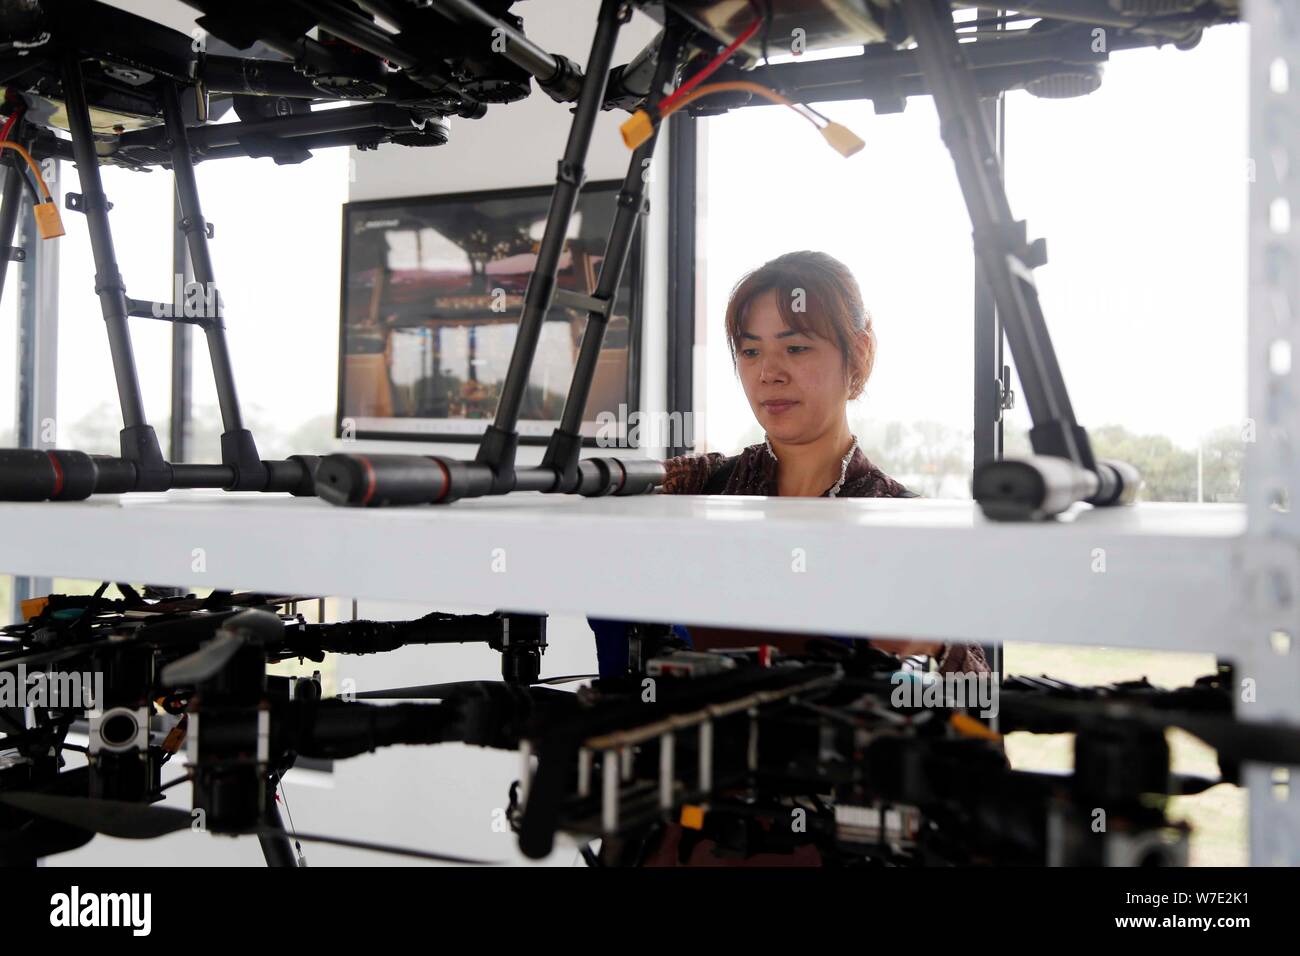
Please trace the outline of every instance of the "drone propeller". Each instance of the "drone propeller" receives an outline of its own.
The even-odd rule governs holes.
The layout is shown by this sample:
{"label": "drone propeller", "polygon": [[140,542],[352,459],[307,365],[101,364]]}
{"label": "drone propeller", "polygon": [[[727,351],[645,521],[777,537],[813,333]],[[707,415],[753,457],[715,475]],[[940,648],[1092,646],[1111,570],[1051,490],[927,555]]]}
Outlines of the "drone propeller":
{"label": "drone propeller", "polygon": [[496,688],[511,686],[549,686],[597,678],[597,674],[582,674],[558,676],[538,680],[526,685],[512,685],[502,681],[460,681],[395,688],[361,692],[354,695],[356,699],[406,699],[410,700],[429,699],[441,700],[451,697],[473,694],[490,693]]}
{"label": "drone propeller", "polygon": [[0,865],[10,865],[76,849],[88,843],[94,836],[94,832],[48,819],[32,818],[14,830],[0,834]]}
{"label": "drone propeller", "polygon": [[279,637],[283,632],[283,622],[274,614],[260,609],[246,609],[225,620],[213,639],[204,643],[195,651],[167,665],[162,671],[161,682],[166,686],[175,687],[192,686],[206,682],[220,673],[243,647],[251,641],[255,644],[264,644]]}
{"label": "drone propeller", "polygon": [[[160,614],[161,620],[144,624],[130,636],[128,640],[161,645],[200,640],[210,628],[214,631],[230,619],[243,612],[239,609],[213,611],[199,616],[189,615],[173,618]],[[51,648],[35,649],[16,649],[8,654],[0,646],[0,669],[13,669],[21,664],[29,669],[40,668],[88,653],[93,653],[108,646],[108,637],[101,632],[78,642]]]}
{"label": "drone propeller", "polygon": [[153,839],[187,828],[193,823],[190,814],[175,808],[159,807],[141,803],[84,797],[59,795],[27,791],[0,794],[0,802],[31,814],[89,831],[123,839]]}
{"label": "drone propeller", "polygon": [[[95,833],[123,839],[151,839],[192,828],[192,813],[177,808],[94,798],[65,796],[34,792],[0,793],[0,802],[32,815],[77,829],[87,834],[85,842]],[[295,832],[288,833],[279,827],[266,826],[243,830],[227,835],[278,835],[301,841],[327,844],[441,862],[475,865],[493,865],[494,862],[333,836]],[[8,845],[0,842],[0,852],[7,850]],[[56,852],[43,845],[44,853]]]}
{"label": "drone propeller", "polygon": [[540,679],[531,683],[535,685],[548,685],[552,686],[585,680],[590,680],[599,678],[599,674],[578,674],[574,675],[564,675]]}
{"label": "drone propeller", "polygon": [[211,640],[203,644],[195,651],[167,665],[162,671],[161,681],[164,686],[173,687],[193,686],[214,678],[246,643],[245,634],[236,631],[222,630]]}

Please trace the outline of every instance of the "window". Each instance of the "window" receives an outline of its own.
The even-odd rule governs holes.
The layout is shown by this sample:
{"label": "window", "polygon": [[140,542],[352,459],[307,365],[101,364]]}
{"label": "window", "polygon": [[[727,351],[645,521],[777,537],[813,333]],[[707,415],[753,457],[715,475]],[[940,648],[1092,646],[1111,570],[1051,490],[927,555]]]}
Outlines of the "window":
{"label": "window", "polygon": [[[1251,161],[1247,154],[1247,27],[1238,25],[1210,29],[1196,49],[1125,51],[1111,58],[1099,91],[1074,100],[1044,100],[1016,91],[1007,100],[1007,182],[1014,214],[1029,222],[1030,237],[1047,237],[1049,262],[1035,274],[1048,323],[1077,419],[1088,429],[1097,455],[1123,458],[1143,470],[1147,501],[1240,501],[1240,466],[1250,427],[1246,420],[1246,230]],[[1008,415],[1006,454],[1027,450],[1028,413],[1022,404]]]}
{"label": "window", "polygon": [[[196,172],[204,215],[216,228],[211,247],[216,283],[222,299],[237,390],[246,426],[252,430],[263,459],[278,459],[294,453],[319,454],[331,451],[337,384],[341,207],[347,198],[349,161],[347,147],[317,150],[302,164],[277,166],[269,159],[234,158],[200,163]],[[189,457],[196,461],[219,461],[221,426],[207,346],[201,334],[193,336],[193,440]]]}
{"label": "window", "polygon": [[[329,450],[336,384],[340,207],[346,197],[348,160],[346,148],[321,150],[300,166],[277,167],[268,159],[222,159],[198,165],[201,208],[216,230],[210,246],[227,325],[227,337],[246,426],[252,429],[264,459]],[[58,444],[93,453],[118,454],[122,422],[107,337],[94,284],[94,269],[87,230],[81,216],[65,212],[69,232],[61,241],[58,403]],[[164,169],[142,172],[102,166],[105,191],[114,207],[109,214],[119,265],[129,296],[148,300],[172,302],[173,177]],[[171,323],[134,317],[130,330],[146,413],[166,454],[170,413]],[[196,328],[193,336],[192,437],[187,457],[191,461],[219,462],[221,425],[205,338]],[[80,190],[76,167],[67,162],[60,167],[65,191]],[[6,426],[13,421],[12,396],[7,396]],[[12,308],[6,295],[6,321],[12,323]],[[0,336],[10,351],[15,336]]]}
{"label": "window", "polygon": [[[105,324],[95,288],[95,269],[85,215],[64,210],[66,235],[60,239],[58,288],[59,312],[57,402],[57,445],[96,454],[120,455],[119,433],[123,424]],[[129,297],[171,302],[172,175],[166,170],[139,171],[101,165],[103,188],[112,207],[109,218],[119,269]],[[145,412],[165,451],[170,402],[171,323],[134,317],[129,325]],[[60,188],[64,193],[81,191],[76,165],[60,163]]]}
{"label": "window", "polygon": [[843,261],[856,275],[878,339],[877,363],[863,396],[849,406],[850,425],[870,459],[889,474],[926,496],[968,497],[971,454],[973,256],[968,218],[932,101],[917,98],[900,114],[876,115],[868,102],[838,102],[818,108],[865,139],[867,148],[847,160],[832,151],[809,125],[782,107],[752,107],[702,121],[702,174],[699,259],[707,264],[699,320],[705,324],[704,430],[697,433],[697,450],[736,451],[763,438],[732,366],[722,323],[729,292],[743,274],[781,253],[801,249],[822,250]]}

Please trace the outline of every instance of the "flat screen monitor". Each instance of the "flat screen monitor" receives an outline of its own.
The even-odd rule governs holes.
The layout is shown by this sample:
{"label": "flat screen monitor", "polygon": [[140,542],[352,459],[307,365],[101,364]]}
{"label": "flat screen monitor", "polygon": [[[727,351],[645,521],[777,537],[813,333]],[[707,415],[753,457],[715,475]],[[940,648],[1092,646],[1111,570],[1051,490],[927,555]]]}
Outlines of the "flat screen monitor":
{"label": "flat screen monitor", "polygon": [[[345,205],[337,437],[477,442],[493,418],[515,343],[526,289],[533,271],[550,204],[551,186],[353,202]],[[612,426],[621,437],[638,399],[638,356],[642,242],[639,223],[604,337],[581,429],[586,444],[606,444]],[[549,309],[542,326],[517,426],[521,443],[544,444],[560,420],[589,313],[557,302]],[[584,294],[594,293],[615,209],[619,180],[584,184],[559,261],[557,287]]]}

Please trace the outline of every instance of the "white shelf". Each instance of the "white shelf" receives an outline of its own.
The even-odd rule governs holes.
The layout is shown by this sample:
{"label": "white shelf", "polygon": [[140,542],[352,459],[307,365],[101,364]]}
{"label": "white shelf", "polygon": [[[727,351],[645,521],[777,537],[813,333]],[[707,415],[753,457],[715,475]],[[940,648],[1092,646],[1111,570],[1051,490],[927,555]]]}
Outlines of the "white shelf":
{"label": "white shelf", "polygon": [[1149,504],[1127,509],[1077,509],[1060,522],[1046,526],[988,523],[970,501],[653,496],[593,499],[530,493],[460,501],[449,506],[367,510],[337,508],[315,499],[205,492],[96,498],[78,503],[0,504],[0,572],[409,601],[452,609],[503,609],[823,633],[979,640],[1017,640],[1205,650],[1221,649],[1241,632],[1244,508],[1230,505]]}

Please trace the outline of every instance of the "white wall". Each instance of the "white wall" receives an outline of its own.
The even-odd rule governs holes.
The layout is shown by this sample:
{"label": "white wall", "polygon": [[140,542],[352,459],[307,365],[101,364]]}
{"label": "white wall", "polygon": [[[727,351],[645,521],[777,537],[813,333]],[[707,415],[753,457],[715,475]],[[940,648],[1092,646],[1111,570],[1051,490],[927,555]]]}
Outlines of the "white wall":
{"label": "white wall", "polygon": [[[333,775],[293,771],[284,784],[295,824],[304,832],[328,833],[494,860],[521,861],[513,834],[494,831],[494,811],[505,806],[509,783],[517,777],[517,755],[466,747],[399,747],[336,763]],[[349,196],[354,200],[551,183],[568,134],[569,109],[536,89],[526,101],[494,108],[480,121],[452,120],[450,141],[445,147],[418,149],[395,146],[355,154]],[[408,648],[391,654],[339,659],[337,677],[354,679],[359,690],[463,679],[499,678],[499,654],[481,646]],[[643,325],[642,409],[663,409],[665,400],[666,174],[667,136],[659,142],[648,223]],[[138,843],[98,838],[83,849],[49,859],[49,865],[261,865],[258,842],[183,833],[159,840]],[[594,0],[550,0],[519,5],[528,35],[546,49],[585,65],[598,5]],[[595,672],[593,636],[583,618],[552,617],[548,628],[549,650],[543,660],[543,676]],[[597,123],[586,171],[589,180],[623,177],[630,157],[616,129],[622,115],[604,114]],[[402,858],[323,846],[306,846],[309,865],[378,865],[403,863]],[[657,33],[655,24],[638,10],[621,32],[613,63],[624,63]],[[192,17],[185,8],[160,0],[117,0],[119,5],[187,30]],[[348,449],[392,452],[404,448],[471,458],[476,446],[351,442]],[[361,601],[360,616],[395,620],[419,616],[434,608]],[[189,786],[169,790],[167,804],[189,808]],[[519,464],[539,462],[542,448],[528,445],[519,449]],[[552,854],[552,865],[574,865],[577,853],[571,847]],[[501,607],[509,607],[509,589],[502,589]],[[453,612],[492,610],[438,607]],[[179,775],[179,769],[168,769],[164,779]]]}

